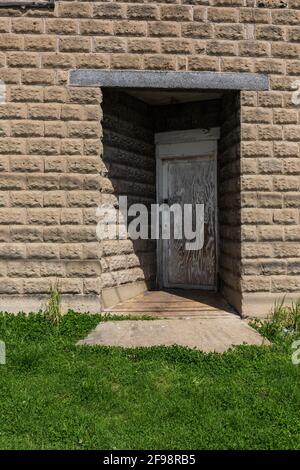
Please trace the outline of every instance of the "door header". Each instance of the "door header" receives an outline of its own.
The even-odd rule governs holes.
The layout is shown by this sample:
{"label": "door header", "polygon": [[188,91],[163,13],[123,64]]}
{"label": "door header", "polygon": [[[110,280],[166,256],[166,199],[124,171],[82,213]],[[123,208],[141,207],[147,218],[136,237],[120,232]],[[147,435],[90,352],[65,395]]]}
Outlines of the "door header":
{"label": "door header", "polygon": [[194,90],[206,89],[215,90],[254,90],[269,90],[269,79],[267,75],[256,73],[206,72],[177,72],[173,71],[163,72],[159,71],[117,70],[78,69],[69,71],[69,85],[74,86],[95,86],[115,88],[144,88]]}
{"label": "door header", "polygon": [[196,156],[199,157],[215,154],[217,150],[217,141],[220,136],[220,129],[217,127],[214,128],[206,129],[196,129],[180,131],[164,132],[155,134],[156,154],[156,159],[159,160],[175,158],[190,157]]}
{"label": "door header", "polygon": [[166,132],[156,133],[155,136],[155,143],[158,144],[181,143],[188,142],[193,142],[213,140],[218,140],[220,137],[220,127],[212,127],[214,128],[200,129],[196,129],[177,131]]}

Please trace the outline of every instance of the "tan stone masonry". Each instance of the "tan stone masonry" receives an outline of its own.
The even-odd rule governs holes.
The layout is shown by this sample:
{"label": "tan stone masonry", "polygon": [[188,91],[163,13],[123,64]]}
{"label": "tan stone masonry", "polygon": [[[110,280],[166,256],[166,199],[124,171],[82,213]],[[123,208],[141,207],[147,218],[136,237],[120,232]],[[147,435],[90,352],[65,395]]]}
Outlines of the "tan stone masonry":
{"label": "tan stone masonry", "polygon": [[[234,147],[224,139],[220,155],[231,162],[222,178],[234,191],[236,208],[239,218],[234,233],[224,227],[222,248],[229,257],[238,250],[240,256],[221,268],[221,277],[229,298],[243,314],[265,313],[276,298],[300,298],[300,223],[299,219],[300,185],[300,106],[292,103],[293,82],[300,79],[300,0],[285,0],[286,8],[281,8],[277,0],[190,0],[106,2],[69,0],[55,2],[55,10],[8,8],[0,8],[0,78],[7,86],[7,102],[0,106],[0,310],[37,309],[47,294],[52,283],[58,282],[67,304],[77,309],[95,311],[100,309],[100,296],[103,285],[103,248],[95,236],[95,208],[109,191],[110,180],[103,160],[102,119],[102,91],[95,87],[68,87],[69,70],[76,68],[233,72],[267,73],[270,80],[270,90],[239,93],[239,143]],[[224,203],[225,226],[229,224],[231,200],[227,199]],[[135,258],[127,253],[126,263],[132,262],[132,269],[141,269]],[[132,281],[121,276],[122,266],[115,264],[116,270],[121,277],[120,284]],[[119,257],[118,251],[112,247],[110,256]],[[230,297],[233,291],[239,293],[236,301]],[[136,281],[143,279],[136,270]]]}

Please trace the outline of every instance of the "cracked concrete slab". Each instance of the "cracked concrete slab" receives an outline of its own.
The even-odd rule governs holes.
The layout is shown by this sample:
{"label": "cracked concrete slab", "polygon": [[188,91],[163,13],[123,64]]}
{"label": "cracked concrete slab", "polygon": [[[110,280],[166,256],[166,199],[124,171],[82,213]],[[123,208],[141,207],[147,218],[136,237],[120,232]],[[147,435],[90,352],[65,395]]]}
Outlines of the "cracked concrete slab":
{"label": "cracked concrete slab", "polygon": [[245,322],[235,315],[224,316],[208,318],[179,318],[152,320],[133,320],[111,321],[103,321],[84,339],[78,342],[79,345],[90,345],[113,346],[126,348],[179,345],[197,349],[206,352],[223,352],[234,346],[243,344],[256,345],[265,345],[270,343]]}

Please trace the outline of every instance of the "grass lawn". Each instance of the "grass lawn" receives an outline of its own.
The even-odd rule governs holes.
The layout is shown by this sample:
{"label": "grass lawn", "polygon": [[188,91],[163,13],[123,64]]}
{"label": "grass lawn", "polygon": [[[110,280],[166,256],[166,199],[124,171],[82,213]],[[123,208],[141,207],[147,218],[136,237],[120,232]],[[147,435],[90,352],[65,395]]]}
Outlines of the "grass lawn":
{"label": "grass lawn", "polygon": [[41,315],[23,316],[0,315],[0,339],[6,341],[7,365],[0,365],[0,449],[236,449],[300,449],[300,366],[291,365],[292,350],[289,341],[281,341],[270,347],[258,347],[242,346],[224,354],[207,354],[179,347],[124,350],[118,348],[75,346],[75,342],[96,326],[101,317],[69,313],[56,327]]}

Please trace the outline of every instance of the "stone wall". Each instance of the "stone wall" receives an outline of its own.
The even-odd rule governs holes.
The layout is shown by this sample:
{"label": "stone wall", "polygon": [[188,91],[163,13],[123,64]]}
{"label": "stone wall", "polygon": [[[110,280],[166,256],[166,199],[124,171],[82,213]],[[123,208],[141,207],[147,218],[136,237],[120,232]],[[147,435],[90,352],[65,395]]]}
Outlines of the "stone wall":
{"label": "stone wall", "polygon": [[21,298],[24,308],[36,308],[38,296],[46,293],[52,280],[59,278],[62,291],[72,299],[77,295],[76,308],[99,309],[101,248],[95,239],[94,207],[99,201],[105,178],[102,174],[103,163],[101,159],[100,90],[95,88],[68,88],[68,70],[76,68],[134,69],[192,71],[255,72],[268,74],[271,88],[265,92],[242,92],[241,109],[241,220],[243,237],[241,243],[242,272],[241,276],[242,310],[249,315],[268,309],[275,298],[288,294],[295,298],[300,295],[299,154],[299,107],[291,102],[293,83],[300,78],[299,37],[300,0],[220,0],[136,2],[56,1],[55,10],[0,9],[0,77],[7,85],[7,103],[0,106],[1,129],[0,144],[0,203],[1,237],[0,241],[1,271],[0,288],[2,309],[19,310]]}
{"label": "stone wall", "polygon": [[220,290],[231,305],[241,312],[242,304],[241,281],[241,207],[240,180],[241,174],[246,168],[241,169],[240,156],[240,143],[241,139],[240,110],[241,106],[239,93],[229,93],[224,95],[222,100],[221,115],[221,133],[218,150],[218,208],[219,230],[219,251],[218,255],[219,263],[219,276]]}
{"label": "stone wall", "polygon": [[50,285],[57,284],[68,306],[82,309],[99,310],[100,274],[100,248],[95,236],[95,207],[100,201],[100,190],[102,182],[100,153],[101,149],[100,103],[101,97],[100,90],[68,89],[62,86],[37,86],[25,87],[16,85],[9,87],[9,104],[0,105],[2,136],[0,140],[1,164],[1,206],[0,210],[1,230],[0,254],[1,258],[1,277],[0,282],[1,308],[11,310],[29,310],[39,308],[44,297],[48,294]]}
{"label": "stone wall", "polygon": [[[128,206],[132,204],[141,203],[147,207],[156,202],[155,156],[153,122],[150,107],[141,101],[127,94],[111,90],[105,90],[103,94],[103,164],[105,168],[105,182],[101,189],[101,201],[113,205],[118,208],[118,196],[127,196]],[[101,283],[105,297],[111,296],[115,298],[118,289],[111,289],[121,286],[127,287],[127,291],[133,288],[132,284],[143,281],[148,289],[155,287],[156,279],[156,242],[149,240],[110,240],[102,241],[103,253],[101,261],[102,269]]]}
{"label": "stone wall", "polygon": [[[242,237],[242,270],[241,285],[243,296],[242,308],[246,312],[255,312],[263,314],[268,310],[275,300],[281,300],[286,294],[286,299],[296,299],[300,297],[300,228],[299,221],[300,169],[299,146],[300,139],[299,108],[292,103],[290,93],[285,92],[293,78],[277,76],[272,79],[272,92],[244,93],[242,100],[241,187],[242,206],[241,211]],[[290,60],[285,65],[290,70]]]}

